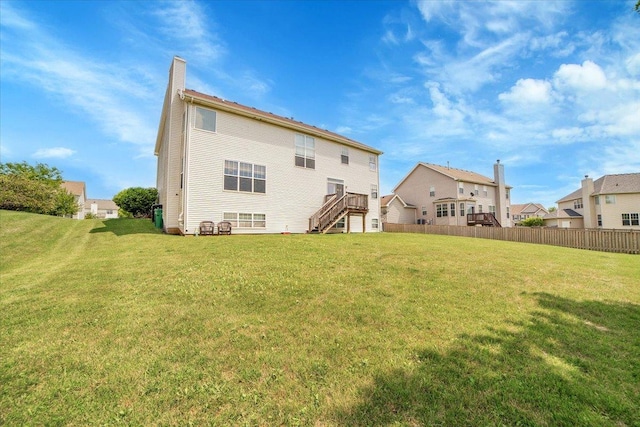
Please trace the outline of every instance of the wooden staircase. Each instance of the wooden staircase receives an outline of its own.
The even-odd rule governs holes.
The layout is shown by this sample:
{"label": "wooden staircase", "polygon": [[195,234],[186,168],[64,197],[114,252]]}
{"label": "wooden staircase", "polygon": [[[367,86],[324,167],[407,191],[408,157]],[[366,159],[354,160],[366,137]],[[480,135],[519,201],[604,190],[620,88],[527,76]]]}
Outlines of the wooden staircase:
{"label": "wooden staircase", "polygon": [[[364,218],[368,212],[368,195],[355,193],[346,193],[341,196],[334,194],[325,197],[325,202],[321,208],[309,218],[309,233],[320,233],[324,234],[328,231],[339,221],[343,218],[353,215],[361,215],[363,218],[363,231],[365,228]],[[348,225],[347,232],[350,232]]]}
{"label": "wooden staircase", "polygon": [[467,214],[467,225],[473,226],[477,225],[486,226],[497,227],[501,227],[501,225],[498,221],[493,213],[473,213],[471,214]]}

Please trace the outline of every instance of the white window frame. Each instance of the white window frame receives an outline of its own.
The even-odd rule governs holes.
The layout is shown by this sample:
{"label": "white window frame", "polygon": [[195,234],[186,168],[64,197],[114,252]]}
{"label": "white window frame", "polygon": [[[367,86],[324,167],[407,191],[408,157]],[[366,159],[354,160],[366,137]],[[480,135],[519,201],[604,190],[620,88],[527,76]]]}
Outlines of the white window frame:
{"label": "white window frame", "polygon": [[378,199],[378,186],[375,184],[371,184],[371,198],[374,199]]}
{"label": "white window frame", "polygon": [[608,204],[616,204],[616,196],[615,194],[613,195],[605,195],[605,203]]}
{"label": "white window frame", "polygon": [[349,165],[349,151],[348,147],[344,147],[344,145],[341,149],[341,164]]}
{"label": "white window frame", "polygon": [[310,169],[315,169],[315,138],[302,134],[295,134],[295,156],[294,162],[295,166]]}
{"label": "white window frame", "polygon": [[370,154],[369,157],[369,167],[370,171],[377,171],[377,156],[373,154]]}
{"label": "white window frame", "polygon": [[[233,160],[225,160],[223,175],[223,189],[226,191],[233,191],[245,193],[260,194],[266,194],[266,166]],[[234,190],[229,184],[228,178],[235,179],[236,184]],[[251,186],[251,190],[242,189],[248,182]]]}
{"label": "white window frame", "polygon": [[430,186],[429,192],[429,196],[431,197],[435,197],[435,186]]}
{"label": "white window frame", "polygon": [[376,218],[372,218],[371,221],[371,225],[372,229],[379,229],[379,220]]}
{"label": "white window frame", "polygon": [[463,182],[459,182],[458,186],[459,190],[459,194],[464,194],[464,184]]}
{"label": "white window frame", "polygon": [[231,223],[232,227],[237,228],[258,228],[262,229],[266,228],[266,214],[262,213],[231,212],[223,212],[223,221],[227,221]]}
{"label": "white window frame", "polygon": [[[217,114],[215,110],[214,110],[199,106],[195,106],[195,111],[193,127],[196,129],[209,132],[216,132],[217,126]],[[205,119],[212,119],[213,123],[208,123]]]}
{"label": "white window frame", "polygon": [[574,209],[582,209],[583,207],[583,202],[581,198],[579,199],[575,199],[574,202]]}

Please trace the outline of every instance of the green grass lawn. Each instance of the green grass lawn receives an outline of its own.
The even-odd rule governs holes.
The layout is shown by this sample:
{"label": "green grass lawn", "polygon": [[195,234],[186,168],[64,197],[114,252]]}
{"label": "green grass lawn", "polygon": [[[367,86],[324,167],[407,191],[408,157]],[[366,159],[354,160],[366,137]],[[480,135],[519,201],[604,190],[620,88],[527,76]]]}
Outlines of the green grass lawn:
{"label": "green grass lawn", "polygon": [[417,234],[294,235],[187,237],[162,235],[149,220],[72,220],[0,210],[0,425],[310,425],[314,426],[439,425],[640,426],[640,256],[597,252],[488,240]]}

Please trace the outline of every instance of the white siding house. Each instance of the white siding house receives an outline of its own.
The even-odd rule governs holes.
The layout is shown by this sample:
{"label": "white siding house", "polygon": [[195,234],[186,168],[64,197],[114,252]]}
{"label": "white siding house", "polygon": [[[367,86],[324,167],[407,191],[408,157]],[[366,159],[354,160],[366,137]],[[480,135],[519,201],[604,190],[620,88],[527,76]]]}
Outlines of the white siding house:
{"label": "white siding house", "polygon": [[335,212],[341,218],[331,217],[327,227],[345,217],[350,231],[378,231],[380,210],[378,194],[379,182],[378,158],[380,151],[340,135],[296,121],[185,88],[186,62],[176,56],[171,66],[155,149],[158,158],[157,185],[165,232],[179,234],[195,234],[201,221],[231,221],[234,233],[301,233],[314,231],[309,219],[325,204],[328,194],[356,195],[367,204],[366,209]]}

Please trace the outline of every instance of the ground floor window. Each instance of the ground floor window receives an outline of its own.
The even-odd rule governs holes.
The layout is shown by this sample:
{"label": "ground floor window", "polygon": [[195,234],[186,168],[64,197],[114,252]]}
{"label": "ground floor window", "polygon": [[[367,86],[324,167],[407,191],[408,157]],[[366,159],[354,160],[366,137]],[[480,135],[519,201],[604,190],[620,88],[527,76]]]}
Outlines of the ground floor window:
{"label": "ground floor window", "polygon": [[597,223],[598,227],[602,227],[602,216],[603,215],[599,214],[597,216]]}
{"label": "ground floor window", "polygon": [[444,203],[442,204],[436,204],[436,216],[439,217],[447,217],[448,215],[448,203]]}
{"label": "ground floor window", "polygon": [[378,229],[379,225],[379,220],[377,218],[373,218],[371,221],[372,230],[373,229]]}
{"label": "ground floor window", "polygon": [[223,213],[223,220],[231,223],[232,227],[243,228],[266,228],[266,215],[259,213],[248,213],[228,212]]}
{"label": "ground floor window", "polygon": [[623,213],[622,216],[622,225],[625,226],[629,226],[640,225],[640,222],[639,213]]}

